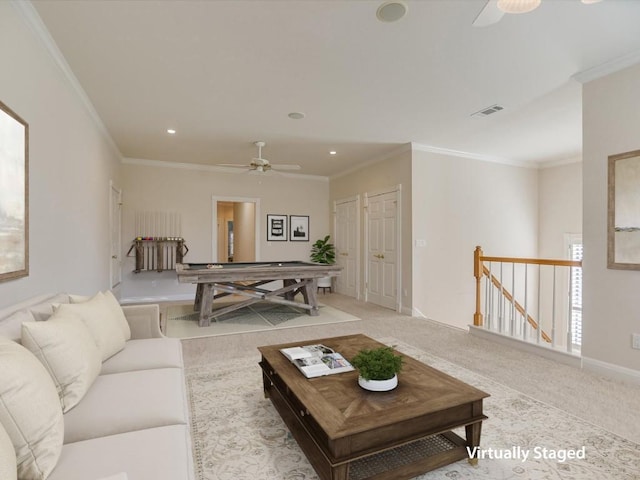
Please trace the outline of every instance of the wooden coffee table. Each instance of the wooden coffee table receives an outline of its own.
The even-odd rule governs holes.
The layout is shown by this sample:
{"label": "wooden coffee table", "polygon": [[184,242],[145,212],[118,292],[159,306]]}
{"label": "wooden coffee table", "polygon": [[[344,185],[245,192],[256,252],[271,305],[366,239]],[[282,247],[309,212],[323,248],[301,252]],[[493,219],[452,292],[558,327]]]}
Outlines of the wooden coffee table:
{"label": "wooden coffee table", "polygon": [[[322,480],[407,479],[465,458],[474,463],[477,458],[469,458],[467,447],[479,446],[482,421],[487,418],[482,411],[482,401],[488,394],[403,354],[405,360],[398,387],[390,392],[367,392],[357,385],[358,375],[356,371],[308,379],[278,350],[288,347],[321,343],[351,359],[361,348],[375,348],[383,345],[364,335],[352,335],[286,344],[260,347],[265,396],[270,399],[319,476]],[[458,427],[465,427],[466,440],[451,431]]]}

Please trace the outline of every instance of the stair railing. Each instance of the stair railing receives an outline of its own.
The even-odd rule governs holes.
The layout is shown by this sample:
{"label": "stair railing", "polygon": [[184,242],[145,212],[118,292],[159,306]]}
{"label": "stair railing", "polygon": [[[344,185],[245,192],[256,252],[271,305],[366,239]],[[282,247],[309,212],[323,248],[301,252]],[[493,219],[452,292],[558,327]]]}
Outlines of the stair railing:
{"label": "stair railing", "polygon": [[476,304],[474,316],[474,326],[525,341],[543,345],[573,353],[577,347],[572,339],[574,329],[570,294],[574,268],[582,268],[582,262],[576,261],[485,256],[480,245],[474,251],[474,275],[476,279]]}

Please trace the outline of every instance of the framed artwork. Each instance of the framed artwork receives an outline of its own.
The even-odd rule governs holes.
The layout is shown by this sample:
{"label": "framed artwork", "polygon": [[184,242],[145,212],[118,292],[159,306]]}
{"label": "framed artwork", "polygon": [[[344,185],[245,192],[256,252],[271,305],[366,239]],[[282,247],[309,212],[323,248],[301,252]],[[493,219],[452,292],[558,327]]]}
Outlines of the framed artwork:
{"label": "framed artwork", "polygon": [[608,156],[608,238],[607,267],[613,269],[640,270],[640,150]]}
{"label": "framed artwork", "polygon": [[267,214],[267,241],[287,241],[287,216],[283,215]]}
{"label": "framed artwork", "polygon": [[298,216],[290,215],[290,241],[309,241],[309,216]]}
{"label": "framed artwork", "polygon": [[0,282],[29,275],[29,261],[28,182],[28,124],[7,106],[0,101]]}

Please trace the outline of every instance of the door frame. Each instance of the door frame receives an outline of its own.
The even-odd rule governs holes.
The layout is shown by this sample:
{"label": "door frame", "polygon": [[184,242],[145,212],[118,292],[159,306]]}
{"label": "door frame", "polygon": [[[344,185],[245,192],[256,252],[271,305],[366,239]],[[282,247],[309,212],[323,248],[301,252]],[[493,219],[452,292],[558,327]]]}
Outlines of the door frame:
{"label": "door frame", "polygon": [[[402,313],[402,265],[401,261],[402,257],[402,204],[401,199],[402,195],[402,183],[397,185],[365,192],[364,195],[364,255],[369,249],[369,213],[368,209],[369,203],[369,198],[390,193],[395,193],[396,197],[396,260],[396,306],[395,311]],[[368,302],[368,278],[369,273],[368,262],[364,261],[364,301]]]}
{"label": "door frame", "polygon": [[358,301],[362,297],[361,286],[361,228],[361,221],[360,194],[345,198],[334,200],[333,205],[333,233],[335,238],[337,227],[337,208],[338,204],[346,203],[355,201],[356,209],[356,260],[355,264],[356,274],[356,298]]}
{"label": "door frame", "polygon": [[[109,252],[110,257],[109,262],[109,279],[108,281],[109,289],[119,289],[122,284],[122,190],[115,186],[113,180],[110,180],[109,185],[109,229],[110,239],[109,243],[110,247]],[[117,244],[115,248],[118,262],[117,272],[114,272],[114,256],[112,241],[115,232],[117,235]],[[115,193],[117,201],[117,217],[115,214],[113,200]],[[114,273],[117,273],[117,282],[113,285]]]}
{"label": "door frame", "polygon": [[217,206],[218,202],[255,203],[255,261],[260,261],[260,244],[261,224],[260,220],[261,216],[260,211],[260,198],[246,197],[218,196],[212,196],[212,211],[211,215],[212,223],[211,227],[212,237],[211,247],[212,249],[212,253],[211,260],[217,262],[218,243],[217,239],[218,235],[217,226]]}

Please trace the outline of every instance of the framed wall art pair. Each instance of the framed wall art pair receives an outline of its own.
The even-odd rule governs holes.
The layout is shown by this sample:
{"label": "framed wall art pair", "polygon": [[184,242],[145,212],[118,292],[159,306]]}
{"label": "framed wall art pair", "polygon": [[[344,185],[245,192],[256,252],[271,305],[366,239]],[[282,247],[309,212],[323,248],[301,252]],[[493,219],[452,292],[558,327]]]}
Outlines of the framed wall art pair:
{"label": "framed wall art pair", "polygon": [[309,241],[309,216],[291,215],[285,215],[267,214],[267,241]]}

